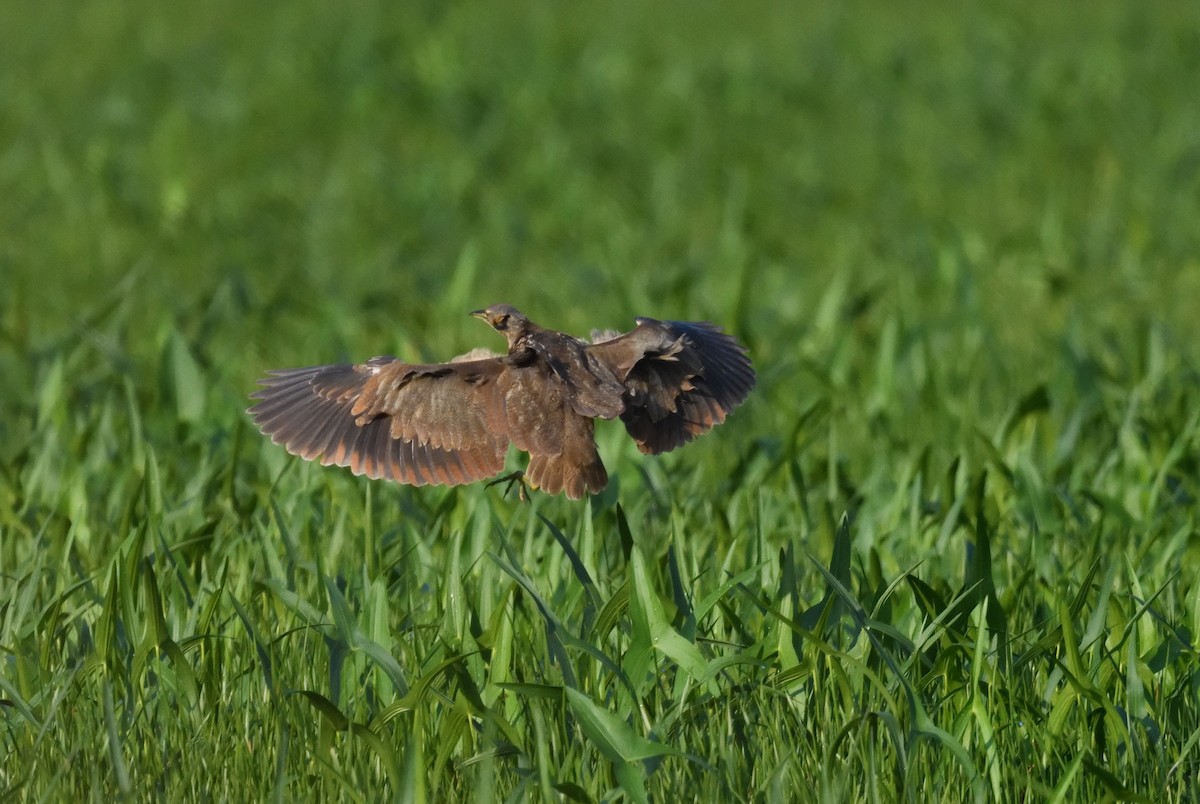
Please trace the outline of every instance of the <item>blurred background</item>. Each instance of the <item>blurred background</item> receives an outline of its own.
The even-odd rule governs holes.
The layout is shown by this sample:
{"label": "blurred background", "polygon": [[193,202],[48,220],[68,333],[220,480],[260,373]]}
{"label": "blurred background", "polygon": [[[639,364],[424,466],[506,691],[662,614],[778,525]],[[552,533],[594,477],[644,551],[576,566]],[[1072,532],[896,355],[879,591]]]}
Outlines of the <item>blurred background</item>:
{"label": "blurred background", "polygon": [[144,368],[178,331],[211,382],[239,397],[265,367],[392,353],[432,359],[491,339],[464,312],[503,299],[549,326],[576,331],[629,324],[633,315],[714,319],[749,341],[777,400],[803,394],[802,357],[821,360],[836,340],[878,337],[886,320],[980,340],[1002,383],[1036,380],[1048,349],[1133,348],[1116,331],[1159,323],[1176,343],[1195,344],[1194,310],[1200,289],[1200,107],[1193,95],[1200,69],[1200,14],[1194,4],[1097,2],[1086,11],[1016,2],[943,6],[926,18],[904,4],[558,4],[212,3],[87,2],[56,6],[13,0],[0,27],[0,323],[7,438],[46,351],[70,341],[90,342],[71,370],[87,375]]}

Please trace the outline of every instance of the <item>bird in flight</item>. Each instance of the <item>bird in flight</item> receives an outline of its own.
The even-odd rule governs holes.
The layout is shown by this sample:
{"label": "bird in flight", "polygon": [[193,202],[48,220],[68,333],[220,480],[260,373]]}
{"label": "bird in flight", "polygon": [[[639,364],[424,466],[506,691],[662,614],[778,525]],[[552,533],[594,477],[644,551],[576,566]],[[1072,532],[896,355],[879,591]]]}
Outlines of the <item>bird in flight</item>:
{"label": "bird in flight", "polygon": [[326,465],[347,466],[354,474],[412,484],[461,484],[492,477],[502,472],[509,443],[530,454],[524,478],[533,488],[575,499],[604,490],[608,479],[593,438],[593,420],[620,418],[643,454],[670,452],[720,423],[750,392],[756,380],[745,346],[713,324],[636,318],[637,326],[627,333],[594,333],[592,343],[538,326],[509,304],[500,304],[472,312],[507,338],[507,354],[476,350],[444,364],[410,364],[386,355],[355,365],[330,365],[270,371],[248,412],[261,431],[294,455]]}

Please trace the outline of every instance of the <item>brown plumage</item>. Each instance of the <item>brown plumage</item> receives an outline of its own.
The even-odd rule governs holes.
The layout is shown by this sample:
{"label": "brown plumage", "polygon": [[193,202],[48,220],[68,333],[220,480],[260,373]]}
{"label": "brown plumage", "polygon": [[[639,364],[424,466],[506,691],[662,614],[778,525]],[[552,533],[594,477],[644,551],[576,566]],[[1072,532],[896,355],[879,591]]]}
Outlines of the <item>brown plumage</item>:
{"label": "brown plumage", "polygon": [[524,477],[533,487],[574,499],[604,490],[608,478],[593,441],[593,418],[620,418],[643,453],[671,451],[720,423],[750,393],[756,378],[743,345],[711,324],[637,318],[637,327],[624,335],[600,336],[593,344],[536,325],[508,304],[474,312],[507,338],[508,354],[492,355],[476,350],[448,363],[416,365],[381,356],[357,365],[330,365],[270,372],[252,398],[258,400],[248,411],[262,432],[294,454],[323,463],[349,467],[354,473],[412,484],[461,484],[494,476],[502,470],[509,442],[531,455]]}

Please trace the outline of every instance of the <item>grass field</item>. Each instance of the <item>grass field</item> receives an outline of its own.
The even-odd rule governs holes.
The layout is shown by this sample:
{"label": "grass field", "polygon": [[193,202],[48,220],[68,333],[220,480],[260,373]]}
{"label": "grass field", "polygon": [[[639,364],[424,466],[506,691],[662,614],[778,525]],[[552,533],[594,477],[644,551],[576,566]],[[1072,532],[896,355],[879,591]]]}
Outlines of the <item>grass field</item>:
{"label": "grass field", "polygon": [[[935,12],[903,4],[435,4],[11,2],[0,25],[0,796],[36,801],[458,800],[1003,801],[1200,801],[1200,103],[1200,7],[1193,3],[944,4]],[[390,354],[431,361],[500,341],[465,312],[502,300],[546,325],[578,333],[631,324],[634,315],[718,321],[750,345],[760,386],[730,421],[684,451],[643,458],[616,423],[597,428],[611,487],[586,503],[535,495],[528,505],[479,484],[453,489],[376,484],[291,458],[254,431],[243,411],[264,370]]]}

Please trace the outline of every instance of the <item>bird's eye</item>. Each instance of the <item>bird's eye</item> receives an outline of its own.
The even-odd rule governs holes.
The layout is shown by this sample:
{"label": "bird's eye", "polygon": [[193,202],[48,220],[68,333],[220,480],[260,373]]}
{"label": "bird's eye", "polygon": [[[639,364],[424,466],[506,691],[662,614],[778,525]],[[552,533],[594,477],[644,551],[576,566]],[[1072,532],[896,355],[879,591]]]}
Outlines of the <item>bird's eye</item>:
{"label": "bird's eye", "polygon": [[500,314],[495,320],[494,326],[498,329],[505,329],[507,325],[509,318],[509,314]]}

